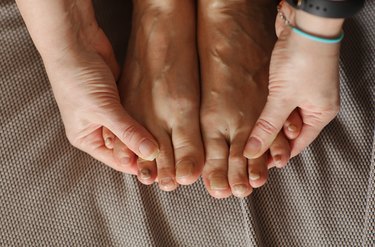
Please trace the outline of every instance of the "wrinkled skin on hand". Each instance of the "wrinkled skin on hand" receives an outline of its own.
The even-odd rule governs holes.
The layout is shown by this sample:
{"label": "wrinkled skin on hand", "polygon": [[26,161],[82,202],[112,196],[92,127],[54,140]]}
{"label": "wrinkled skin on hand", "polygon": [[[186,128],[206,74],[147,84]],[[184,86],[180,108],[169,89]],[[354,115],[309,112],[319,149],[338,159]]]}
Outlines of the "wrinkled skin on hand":
{"label": "wrinkled skin on hand", "polygon": [[[338,65],[340,44],[326,44],[313,41],[303,37],[295,33],[278,17],[276,23],[276,28],[278,40],[273,50],[270,67],[269,93],[266,105],[253,130],[244,153],[246,157],[251,158],[257,157],[266,151],[284,124],[289,115],[293,110],[298,109],[303,121],[302,129],[298,138],[292,142],[292,157],[297,155],[315,139],[322,130],[336,115],[339,109],[339,80]],[[295,20],[295,10],[288,6],[283,7],[283,11],[292,24]]]}
{"label": "wrinkled skin on hand", "polygon": [[[119,73],[119,69],[110,42],[96,21],[92,2],[87,0],[78,1],[68,0],[57,0],[53,2],[40,2],[38,6],[34,8],[32,4],[19,0],[18,4],[34,41],[42,56],[65,127],[67,137],[73,145],[113,168],[122,172],[134,174],[136,173],[132,166],[125,166],[113,156],[113,150],[105,148],[102,133],[103,126],[107,127],[135,153],[145,159],[154,159],[158,152],[158,144],[149,133],[128,115],[121,105],[116,83]],[[44,7],[47,11],[45,16],[40,13]]]}

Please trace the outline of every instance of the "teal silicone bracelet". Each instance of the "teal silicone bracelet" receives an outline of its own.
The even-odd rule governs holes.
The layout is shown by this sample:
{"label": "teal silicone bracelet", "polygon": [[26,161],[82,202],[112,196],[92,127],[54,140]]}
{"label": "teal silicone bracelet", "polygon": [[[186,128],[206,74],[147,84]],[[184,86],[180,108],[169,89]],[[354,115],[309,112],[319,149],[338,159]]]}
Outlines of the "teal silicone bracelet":
{"label": "teal silicone bracelet", "polygon": [[315,41],[328,44],[340,43],[343,40],[344,36],[344,32],[342,31],[340,35],[336,38],[332,38],[332,39],[320,37],[307,33],[298,28],[294,26],[290,26],[293,32],[294,32],[299,35],[309,39]]}
{"label": "teal silicone bracelet", "polygon": [[283,2],[284,1],[281,1],[277,8],[278,14],[279,16],[289,28],[291,28],[292,31],[301,36],[314,41],[322,43],[331,44],[339,43],[343,40],[344,36],[344,32],[342,30],[341,33],[338,37],[330,39],[317,36],[307,33],[293,25],[289,21],[281,10]]}

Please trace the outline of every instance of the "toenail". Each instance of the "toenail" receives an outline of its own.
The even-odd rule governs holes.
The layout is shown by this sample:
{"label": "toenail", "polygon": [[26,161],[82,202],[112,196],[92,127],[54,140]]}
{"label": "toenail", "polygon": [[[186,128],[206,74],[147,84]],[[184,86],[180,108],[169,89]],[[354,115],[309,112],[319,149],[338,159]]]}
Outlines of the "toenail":
{"label": "toenail", "polygon": [[297,132],[297,126],[293,124],[289,124],[287,127],[288,131],[293,132]]}
{"label": "toenail", "polygon": [[193,170],[193,166],[194,166],[192,162],[188,161],[184,161],[179,163],[176,165],[176,177],[182,179],[180,178],[185,178],[191,176],[192,176]]}
{"label": "toenail", "polygon": [[251,137],[246,145],[245,149],[244,154],[247,158],[254,158],[259,152],[261,148],[261,144],[259,140],[253,137]]}
{"label": "toenail", "polygon": [[253,181],[255,181],[259,179],[260,177],[260,175],[259,174],[254,172],[250,172],[249,175],[249,179]]}
{"label": "toenail", "polygon": [[139,173],[140,179],[145,180],[150,179],[151,177],[151,171],[148,169],[144,169],[146,168],[142,169],[141,169]]}
{"label": "toenail", "polygon": [[157,145],[151,141],[146,139],[141,143],[139,147],[139,151],[142,155],[143,156],[142,158],[149,161],[154,161],[152,160],[156,159],[159,154],[159,150]]}
{"label": "toenail", "polygon": [[128,165],[130,162],[130,158],[128,157],[124,157],[120,159],[121,164]]}
{"label": "toenail", "polygon": [[174,182],[172,178],[164,178],[160,180],[159,184],[164,188],[169,188],[174,186]]}
{"label": "toenail", "polygon": [[233,193],[236,195],[241,196],[247,193],[248,189],[245,185],[239,184],[240,185],[235,185],[233,188]]}
{"label": "toenail", "polygon": [[224,190],[228,189],[228,184],[226,180],[227,179],[225,179],[218,177],[212,177],[210,180],[210,186],[212,190]]}

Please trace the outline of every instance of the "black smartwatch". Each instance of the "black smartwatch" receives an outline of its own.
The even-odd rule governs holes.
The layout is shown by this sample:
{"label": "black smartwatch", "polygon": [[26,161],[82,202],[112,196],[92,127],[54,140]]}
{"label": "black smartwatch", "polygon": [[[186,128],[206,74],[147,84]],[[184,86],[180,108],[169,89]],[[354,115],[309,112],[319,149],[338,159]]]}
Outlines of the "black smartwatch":
{"label": "black smartwatch", "polygon": [[350,17],[354,15],[363,7],[365,0],[286,0],[291,6],[309,13],[313,15],[329,18],[346,18]]}

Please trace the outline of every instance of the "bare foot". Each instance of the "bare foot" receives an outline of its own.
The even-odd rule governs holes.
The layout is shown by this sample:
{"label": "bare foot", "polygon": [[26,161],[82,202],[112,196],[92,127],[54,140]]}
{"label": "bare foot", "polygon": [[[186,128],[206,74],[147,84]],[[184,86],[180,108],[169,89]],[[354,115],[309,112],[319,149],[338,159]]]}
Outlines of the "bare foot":
{"label": "bare foot", "polygon": [[266,154],[255,160],[247,160],[243,155],[245,144],[252,128],[265,104],[267,94],[269,61],[275,38],[273,34],[273,20],[274,13],[270,11],[273,1],[251,1],[243,0],[235,1],[199,0],[198,19],[199,51],[201,66],[202,90],[201,123],[206,153],[206,161],[203,173],[203,179],[208,192],[216,198],[224,198],[230,196],[233,192],[234,196],[243,197],[249,195],[253,188],[261,186],[266,182],[268,174],[267,163],[271,163],[280,167],[286,164],[290,156],[289,141],[285,138],[284,133],[280,133],[270,150],[273,158],[268,162]]}
{"label": "bare foot", "polygon": [[[200,175],[204,164],[204,153],[200,130],[199,119],[200,92],[198,74],[195,20],[195,1],[177,1],[169,0],[161,1],[155,0],[151,1],[139,0],[134,2],[134,10],[131,35],[126,62],[120,85],[120,92],[123,104],[128,113],[152,133],[159,143],[160,153],[155,161],[138,160],[138,179],[145,184],[152,184],[157,179],[161,189],[167,191],[174,190],[178,184],[190,184],[196,181]],[[113,148],[120,150],[119,154],[124,156],[123,160],[130,156],[130,165],[133,157],[125,148],[121,148],[122,143],[116,142],[111,144]]]}

